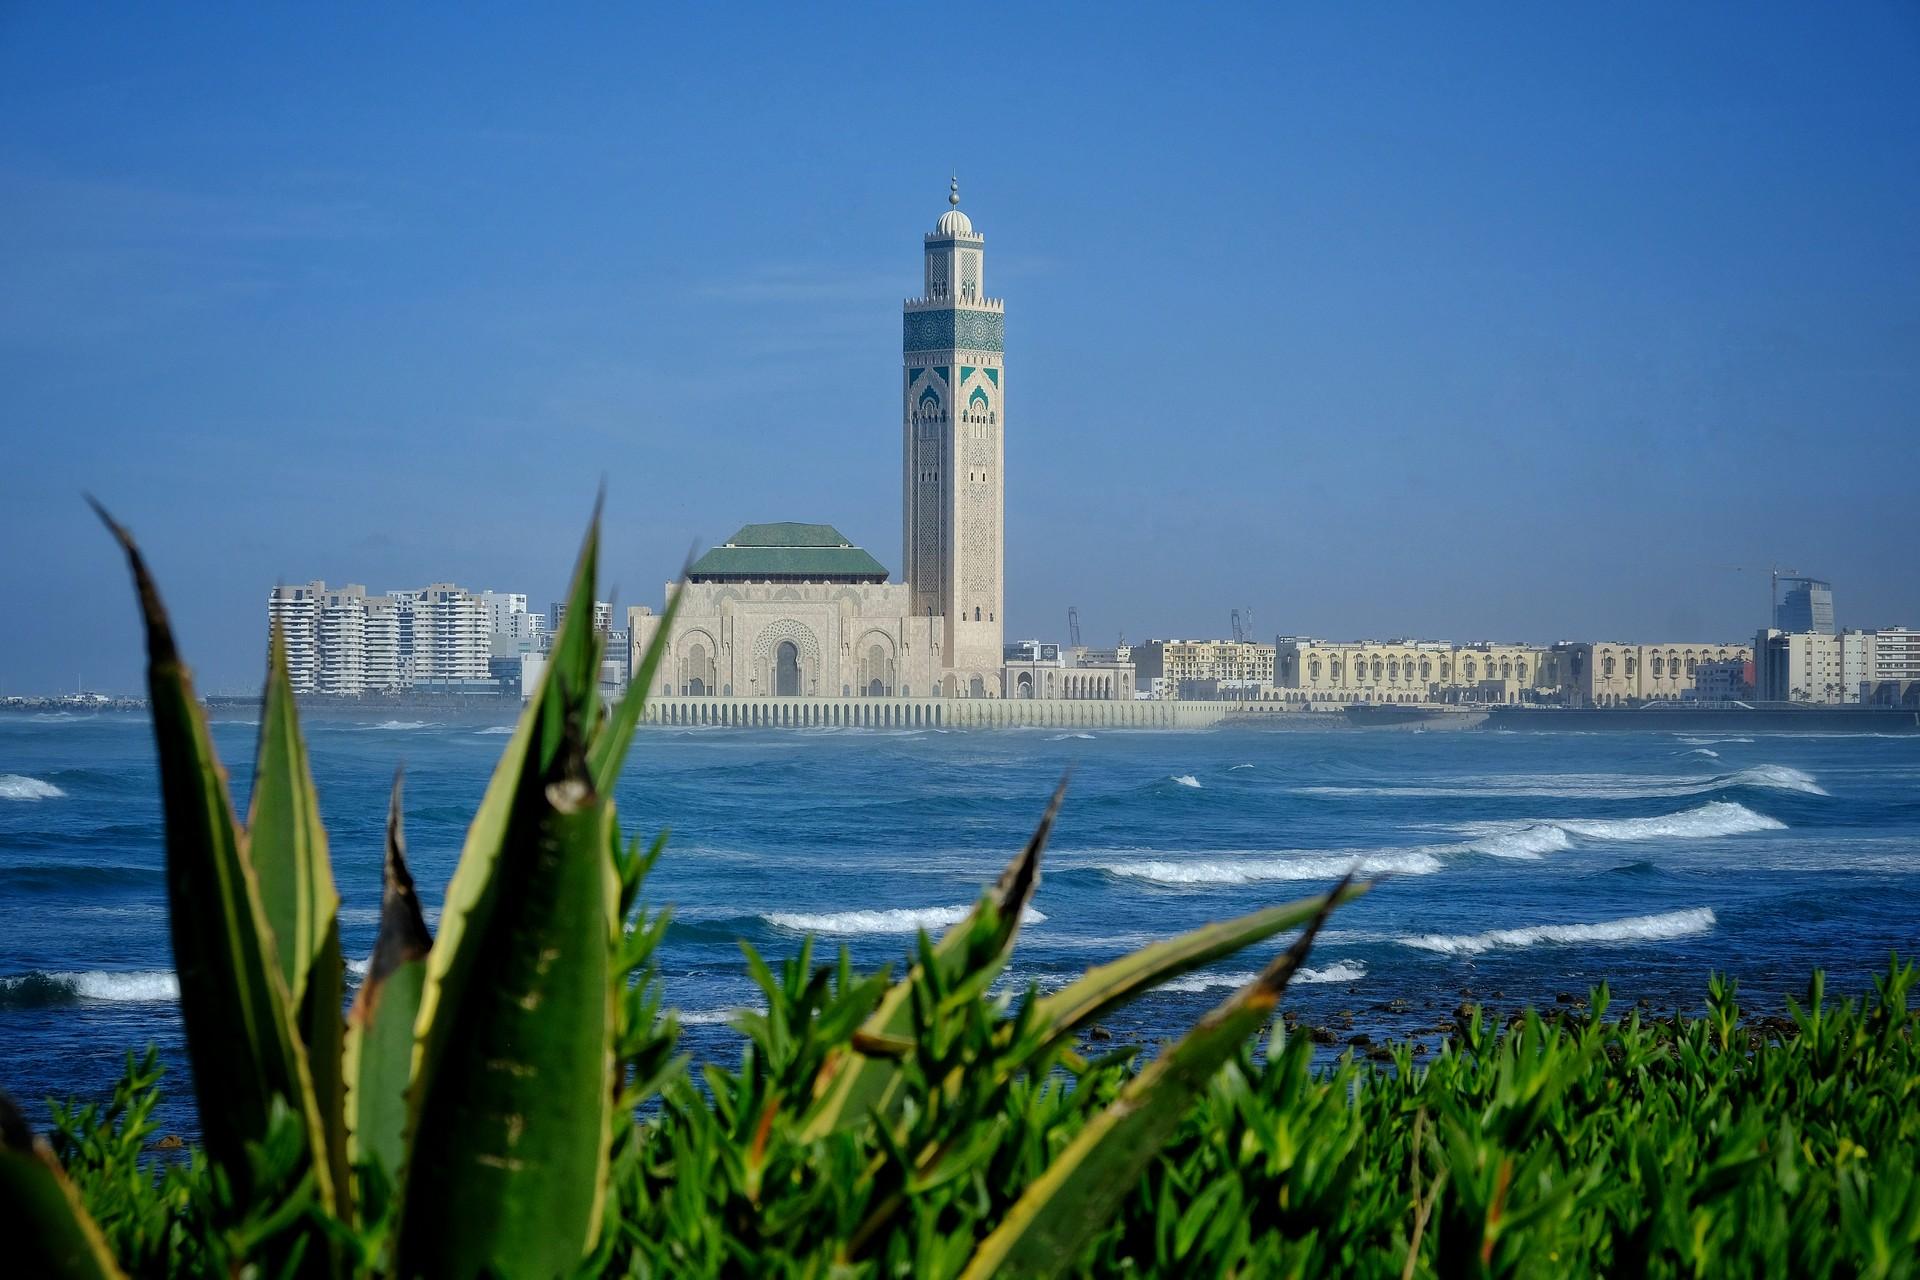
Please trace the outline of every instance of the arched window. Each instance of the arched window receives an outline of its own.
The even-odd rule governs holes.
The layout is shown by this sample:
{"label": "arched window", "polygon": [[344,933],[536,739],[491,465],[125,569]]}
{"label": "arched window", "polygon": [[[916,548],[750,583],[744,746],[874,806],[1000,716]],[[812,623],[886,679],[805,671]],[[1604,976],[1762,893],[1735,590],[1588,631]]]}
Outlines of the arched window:
{"label": "arched window", "polygon": [[1604,677],[1610,678],[1614,675],[1615,663],[1615,658],[1611,655],[1605,655],[1601,664]]}
{"label": "arched window", "polygon": [[1637,657],[1629,655],[1625,661],[1625,674],[1629,676],[1637,675],[1638,663]]}
{"label": "arched window", "polygon": [[1664,665],[1663,659],[1657,655],[1652,658],[1652,675],[1657,678],[1663,674]]}
{"label": "arched window", "polygon": [[974,611],[974,619],[976,622],[981,620],[981,608],[977,605]]}
{"label": "arched window", "polygon": [[1516,664],[1514,670],[1516,679],[1523,682],[1527,679],[1527,664],[1523,661]]}
{"label": "arched window", "polygon": [[976,675],[969,680],[969,696],[976,698],[986,697],[984,682],[980,676]]}
{"label": "arched window", "polygon": [[1475,679],[1476,671],[1476,663],[1471,659],[1466,659],[1463,665],[1463,673],[1466,680],[1471,681]]}
{"label": "arched window", "polygon": [[1321,673],[1321,663],[1316,659],[1311,661],[1309,665],[1310,679],[1314,682],[1318,683]]}
{"label": "arched window", "polygon": [[1423,658],[1420,663],[1420,675],[1423,680],[1431,679],[1432,665],[1430,660]]}
{"label": "arched window", "polygon": [[1338,681],[1342,679],[1343,669],[1343,665],[1341,659],[1335,658],[1330,661],[1330,675],[1333,680]]}

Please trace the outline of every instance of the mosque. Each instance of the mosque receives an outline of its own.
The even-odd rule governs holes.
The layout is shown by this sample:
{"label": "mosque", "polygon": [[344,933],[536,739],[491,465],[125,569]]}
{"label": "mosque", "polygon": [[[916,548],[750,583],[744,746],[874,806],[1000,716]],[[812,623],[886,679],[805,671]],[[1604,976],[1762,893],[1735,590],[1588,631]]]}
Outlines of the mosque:
{"label": "mosque", "polygon": [[[902,387],[903,581],[891,581],[885,566],[827,524],[749,523],[695,561],[684,584],[666,585],[683,593],[668,638],[655,692],[668,698],[930,699],[1077,698],[1132,700],[1131,666],[1054,672],[1007,662],[1004,640],[1004,303],[984,292],[984,239],[960,209],[957,178],[935,228],[925,235],[922,294],[904,303]],[[633,670],[663,624],[663,616],[642,605],[627,612]]]}

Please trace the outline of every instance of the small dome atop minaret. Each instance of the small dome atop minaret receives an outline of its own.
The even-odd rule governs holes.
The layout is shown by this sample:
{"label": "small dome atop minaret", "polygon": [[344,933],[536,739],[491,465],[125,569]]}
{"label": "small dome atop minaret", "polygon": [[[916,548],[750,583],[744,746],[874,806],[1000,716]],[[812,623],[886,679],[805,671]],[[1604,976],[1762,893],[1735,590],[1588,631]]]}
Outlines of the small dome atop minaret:
{"label": "small dome atop minaret", "polygon": [[958,209],[959,199],[957,174],[950,183],[949,203],[952,207],[940,217],[936,227],[936,234],[943,236],[970,236],[974,234],[971,222],[967,215]]}

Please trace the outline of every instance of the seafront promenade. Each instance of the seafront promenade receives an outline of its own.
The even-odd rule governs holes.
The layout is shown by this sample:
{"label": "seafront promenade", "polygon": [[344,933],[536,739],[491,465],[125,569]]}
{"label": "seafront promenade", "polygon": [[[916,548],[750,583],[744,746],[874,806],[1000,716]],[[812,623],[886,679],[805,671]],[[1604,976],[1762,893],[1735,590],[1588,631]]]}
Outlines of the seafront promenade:
{"label": "seafront promenade", "polygon": [[1203,728],[1231,720],[1251,720],[1291,714],[1286,704],[1275,702],[1217,701],[1135,701],[1040,699],[839,697],[835,698],[698,696],[649,698],[643,713],[644,723],[668,726],[942,728]]}

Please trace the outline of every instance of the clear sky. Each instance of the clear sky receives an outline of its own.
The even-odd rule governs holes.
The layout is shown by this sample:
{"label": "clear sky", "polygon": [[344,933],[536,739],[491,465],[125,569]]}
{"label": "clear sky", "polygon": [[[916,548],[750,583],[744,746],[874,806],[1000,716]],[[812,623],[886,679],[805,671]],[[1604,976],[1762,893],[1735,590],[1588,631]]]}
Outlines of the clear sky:
{"label": "clear sky", "polygon": [[1076,604],[1089,640],[1225,633],[1230,607],[1253,608],[1259,633],[1548,640],[1739,638],[1763,622],[1769,562],[1831,577],[1842,625],[1920,624],[1920,6],[1836,5],[669,6],[215,6],[0,5],[0,692],[139,687],[135,615],[122,568],[79,496],[96,492],[146,542],[206,689],[257,685],[267,591],[277,580],[462,585],[557,595],[600,479],[608,483],[608,565],[622,602],[655,601],[689,549],[754,520],[830,521],[899,571],[899,311],[955,167],[1008,314],[1008,634],[1060,637]]}

